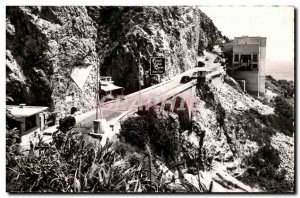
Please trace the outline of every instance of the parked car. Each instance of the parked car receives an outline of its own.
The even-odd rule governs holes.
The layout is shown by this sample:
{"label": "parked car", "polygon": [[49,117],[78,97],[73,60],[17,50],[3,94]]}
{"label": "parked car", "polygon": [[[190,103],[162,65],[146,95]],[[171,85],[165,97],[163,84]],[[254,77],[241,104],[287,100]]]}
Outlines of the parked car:
{"label": "parked car", "polygon": [[182,84],[190,82],[192,80],[191,77],[187,76],[183,76],[180,81],[180,83],[184,83]]}
{"label": "parked car", "polygon": [[216,59],[215,58],[214,63],[218,63],[220,60],[219,56],[218,58],[217,56]]}
{"label": "parked car", "polygon": [[200,61],[199,60],[196,66],[197,67],[204,67],[205,65],[206,64]]}

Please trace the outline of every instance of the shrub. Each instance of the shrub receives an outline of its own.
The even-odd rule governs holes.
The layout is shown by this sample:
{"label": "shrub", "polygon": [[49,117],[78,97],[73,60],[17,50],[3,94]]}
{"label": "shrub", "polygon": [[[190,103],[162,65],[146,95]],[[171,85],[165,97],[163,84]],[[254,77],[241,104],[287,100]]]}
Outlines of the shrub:
{"label": "shrub", "polygon": [[153,150],[156,154],[160,156],[162,154],[165,159],[167,163],[174,160],[178,154],[178,142],[179,122],[176,122],[176,120],[166,112],[161,114],[154,109],[151,111],[140,112],[140,117],[133,117],[128,119],[121,124],[121,137],[124,137],[125,141],[129,143],[134,146],[144,149],[145,147],[145,143],[150,143]]}
{"label": "shrub", "polygon": [[76,123],[76,119],[72,116],[68,116],[64,118],[61,118],[59,121],[59,127],[58,127],[62,132],[66,132],[70,130]]}
{"label": "shrub", "polygon": [[[245,111],[243,115],[246,119],[245,123],[242,127],[246,134],[246,138],[250,139],[249,140],[257,142],[259,145],[270,144],[270,139],[273,134],[275,134],[275,132],[273,128],[270,124],[267,123],[267,120],[265,115],[261,115],[259,112],[254,109],[252,109]],[[265,125],[267,126],[263,126],[263,124]]]}
{"label": "shrub", "polygon": [[283,116],[289,119],[294,120],[294,111],[293,107],[289,104],[283,96],[276,96],[274,99],[275,113],[279,115]]}
{"label": "shrub", "polygon": [[279,152],[270,145],[266,145],[261,147],[255,154],[249,157],[246,161],[246,164],[252,168],[247,170],[249,171],[245,173],[242,178],[242,181],[252,186],[259,183],[259,186],[270,192],[285,192],[293,190],[293,184],[285,180],[285,176],[286,172],[284,170],[278,171],[279,166],[281,161],[279,156]]}
{"label": "shrub", "polygon": [[264,123],[271,127],[278,130],[278,131],[283,133],[284,134],[289,136],[293,136],[294,130],[293,121],[281,115],[267,115],[263,116]]}
{"label": "shrub", "polygon": [[270,128],[276,129],[276,130],[289,136],[293,136],[294,130],[294,112],[293,108],[287,101],[283,96],[276,96],[274,99],[273,103],[275,111],[275,114],[266,115],[262,115],[257,112],[256,110],[252,109],[250,110],[251,112],[256,114],[260,121],[261,120],[263,124]]}
{"label": "shrub", "polygon": [[145,148],[145,144],[148,135],[147,132],[149,129],[149,124],[144,118],[140,117],[130,117],[122,123],[121,124],[121,128],[120,135],[125,138],[125,141],[130,144],[139,148],[143,149]]}

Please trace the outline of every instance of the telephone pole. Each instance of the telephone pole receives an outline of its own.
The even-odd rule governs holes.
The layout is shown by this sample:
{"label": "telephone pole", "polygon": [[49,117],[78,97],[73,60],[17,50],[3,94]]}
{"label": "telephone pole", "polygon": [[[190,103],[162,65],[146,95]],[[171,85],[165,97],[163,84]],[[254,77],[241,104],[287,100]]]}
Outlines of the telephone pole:
{"label": "telephone pole", "polygon": [[138,74],[139,88],[139,95],[140,99],[139,104],[141,107],[142,103],[141,88],[141,75],[140,66],[141,68],[140,63],[140,57],[141,53],[139,51],[138,65]]}
{"label": "telephone pole", "polygon": [[100,69],[100,64],[101,63],[97,64],[96,69],[96,82],[97,80],[96,85],[96,121],[98,118],[98,112],[100,109],[100,117],[102,120],[102,111],[100,101],[101,103],[100,97],[99,99],[100,87],[99,81]]}

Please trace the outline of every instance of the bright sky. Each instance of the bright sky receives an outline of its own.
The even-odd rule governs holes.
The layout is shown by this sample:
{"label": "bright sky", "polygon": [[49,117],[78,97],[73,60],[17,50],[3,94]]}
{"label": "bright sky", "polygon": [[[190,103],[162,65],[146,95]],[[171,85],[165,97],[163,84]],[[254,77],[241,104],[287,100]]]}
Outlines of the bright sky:
{"label": "bright sky", "polygon": [[266,60],[278,60],[293,61],[294,57],[294,7],[285,7],[281,6],[277,7],[265,6],[226,6],[220,7],[212,6],[210,7],[201,7],[199,8],[211,18],[218,29],[225,35],[232,39],[236,36],[242,36],[246,35],[251,36],[258,36],[267,37]]}

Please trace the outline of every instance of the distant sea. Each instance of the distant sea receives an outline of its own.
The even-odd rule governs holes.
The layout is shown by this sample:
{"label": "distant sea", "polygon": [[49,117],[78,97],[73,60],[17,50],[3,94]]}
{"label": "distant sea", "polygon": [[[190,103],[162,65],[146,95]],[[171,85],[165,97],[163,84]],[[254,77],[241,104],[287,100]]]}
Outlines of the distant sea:
{"label": "distant sea", "polygon": [[265,71],[266,75],[270,75],[274,78],[278,80],[293,80],[294,82],[294,62],[292,61],[277,61],[267,60],[266,63],[266,67]]}

